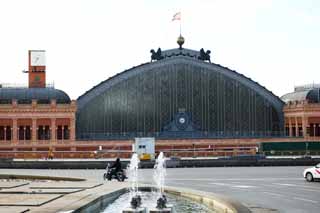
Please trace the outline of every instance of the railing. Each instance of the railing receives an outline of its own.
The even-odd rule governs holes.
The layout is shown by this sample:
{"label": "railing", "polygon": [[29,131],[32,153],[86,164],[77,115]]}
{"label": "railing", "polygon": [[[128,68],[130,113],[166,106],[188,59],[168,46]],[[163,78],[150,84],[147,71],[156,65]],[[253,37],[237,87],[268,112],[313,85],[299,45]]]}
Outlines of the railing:
{"label": "railing", "polygon": [[311,84],[308,84],[296,86],[294,86],[294,90],[295,92],[300,91],[308,90],[309,89],[320,88],[320,84],[316,84],[315,83]]}
{"label": "railing", "polygon": [[[30,87],[26,84],[14,83],[0,83],[0,88],[28,88]],[[49,82],[51,83],[46,83],[46,88],[54,88],[54,82]]]}
{"label": "railing", "polygon": [[[222,148],[218,149],[204,149],[200,148],[194,149],[181,149],[177,150],[165,149],[160,149],[156,152],[165,152],[167,157],[175,156],[184,157],[209,157],[230,156],[234,156],[246,154],[256,154],[256,149],[253,147],[248,147],[244,149],[239,147],[235,147],[234,149],[226,149]],[[90,151],[52,151],[53,158],[113,158],[117,157],[126,158],[130,158],[132,154],[132,150],[120,150],[112,149],[114,150]],[[44,151],[0,151],[0,158],[8,158],[31,159],[47,159],[49,155],[49,151],[42,150]]]}
{"label": "railing", "polygon": [[153,137],[161,139],[169,139],[194,138],[198,139],[205,138],[221,138],[225,139],[242,138],[274,138],[272,137],[288,138],[285,133],[285,131],[272,132],[270,131],[253,131],[247,132],[227,131],[205,132],[191,132],[180,131],[176,132],[134,132],[112,133],[101,132],[81,133],[77,133],[77,140],[97,140],[116,139],[114,140],[121,139],[132,139],[136,137]]}

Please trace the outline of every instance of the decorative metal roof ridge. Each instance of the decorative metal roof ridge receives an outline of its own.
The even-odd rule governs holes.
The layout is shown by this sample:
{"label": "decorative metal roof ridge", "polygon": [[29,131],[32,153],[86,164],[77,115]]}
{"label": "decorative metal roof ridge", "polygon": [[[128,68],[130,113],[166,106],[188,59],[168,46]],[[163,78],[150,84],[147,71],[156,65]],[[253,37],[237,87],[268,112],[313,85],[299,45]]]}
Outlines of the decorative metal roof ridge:
{"label": "decorative metal roof ridge", "polygon": [[[280,103],[284,104],[284,102],[280,97],[276,95],[265,87],[261,85],[257,82],[246,76],[236,71],[222,65],[213,63],[207,63],[201,60],[199,60],[193,57],[184,57],[183,55],[179,55],[176,57],[169,57],[162,60],[158,60],[154,62],[149,62],[138,65],[125,70],[112,76],[96,85],[82,95],[77,98],[78,101],[83,97],[89,93],[94,91],[96,89],[103,85],[107,82],[113,79],[115,79],[122,75],[123,75],[137,68],[143,67],[146,65],[157,65],[161,66],[164,62],[175,60],[179,58],[181,59],[188,60],[192,60],[198,63],[202,63],[203,65],[210,66],[216,66],[226,70],[235,74],[238,76],[243,78],[263,89],[272,96],[276,98]],[[179,50],[178,48],[176,49],[170,49],[173,50]],[[170,51],[171,50],[167,50],[163,52]],[[198,51],[190,50],[196,52]],[[184,49],[183,47],[182,50]]]}

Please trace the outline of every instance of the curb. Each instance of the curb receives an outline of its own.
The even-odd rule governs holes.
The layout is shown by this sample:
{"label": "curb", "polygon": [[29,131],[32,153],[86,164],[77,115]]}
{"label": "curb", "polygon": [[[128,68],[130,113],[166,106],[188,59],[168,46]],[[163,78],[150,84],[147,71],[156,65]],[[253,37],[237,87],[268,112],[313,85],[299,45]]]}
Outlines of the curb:
{"label": "curb", "polygon": [[0,179],[19,179],[36,180],[47,180],[64,181],[86,181],[86,179],[76,178],[66,177],[62,177],[46,176],[28,175],[24,175],[6,174],[0,174]]}
{"label": "curb", "polygon": [[249,213],[253,212],[250,209],[239,202],[235,200],[216,194],[208,192],[200,191],[196,190],[192,190],[184,188],[172,187],[166,187],[165,186],[164,191],[170,194],[172,194],[183,197],[188,198],[204,205],[208,207],[208,208],[217,212],[230,213]]}

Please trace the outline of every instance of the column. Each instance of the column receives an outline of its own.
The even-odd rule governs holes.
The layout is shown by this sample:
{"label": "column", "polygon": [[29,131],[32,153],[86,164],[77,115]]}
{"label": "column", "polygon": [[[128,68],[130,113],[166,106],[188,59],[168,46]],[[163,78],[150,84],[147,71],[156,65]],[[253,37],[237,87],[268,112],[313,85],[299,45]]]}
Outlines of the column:
{"label": "column", "polygon": [[64,141],[64,126],[63,124],[61,128],[62,130],[62,144]]}
{"label": "column", "polygon": [[289,136],[292,137],[292,126],[291,119],[289,116],[288,120],[289,118]]}
{"label": "column", "polygon": [[295,117],[295,127],[296,137],[299,137],[299,132],[298,119],[299,118]]}
{"label": "column", "polygon": [[13,133],[12,137],[13,139],[13,143],[17,143],[18,142],[17,127],[17,120],[15,117],[13,120]]}
{"label": "column", "polygon": [[6,138],[6,129],[7,129],[5,125],[4,127],[4,141],[8,140]]}
{"label": "column", "polygon": [[23,138],[25,142],[26,140],[26,126],[23,126]]}
{"label": "column", "polygon": [[51,142],[55,142],[56,140],[56,118],[51,118]]}
{"label": "column", "polygon": [[70,118],[70,139],[73,143],[75,140],[75,118],[73,117],[74,118]]}
{"label": "column", "polygon": [[305,117],[302,117],[302,125],[303,137],[306,138],[307,136],[307,120],[309,120]]}
{"label": "column", "polygon": [[316,137],[316,124],[314,122],[313,127],[313,134],[314,132],[313,136]]}
{"label": "column", "polygon": [[36,119],[32,119],[32,137],[31,138],[33,142],[36,142],[37,140],[37,130]]}

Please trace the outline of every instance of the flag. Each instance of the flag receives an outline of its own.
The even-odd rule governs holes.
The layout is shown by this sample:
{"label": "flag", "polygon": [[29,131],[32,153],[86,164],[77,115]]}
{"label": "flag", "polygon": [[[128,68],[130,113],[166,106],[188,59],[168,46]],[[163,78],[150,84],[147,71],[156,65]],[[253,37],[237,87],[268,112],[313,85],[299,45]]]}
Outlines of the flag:
{"label": "flag", "polygon": [[181,12],[177,12],[179,13],[175,13],[172,19],[172,21],[179,20],[181,20]]}

